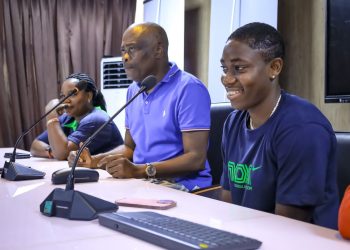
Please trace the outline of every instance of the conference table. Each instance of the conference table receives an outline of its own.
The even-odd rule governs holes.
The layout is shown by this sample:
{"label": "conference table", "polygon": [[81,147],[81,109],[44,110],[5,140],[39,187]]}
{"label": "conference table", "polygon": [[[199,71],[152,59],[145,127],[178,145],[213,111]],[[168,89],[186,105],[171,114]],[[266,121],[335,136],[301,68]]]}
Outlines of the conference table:
{"label": "conference table", "polygon": [[[177,206],[166,210],[156,210],[126,207],[119,206],[119,211],[153,211],[163,214],[180,218],[257,239],[263,242],[260,249],[294,249],[322,249],[333,250],[350,249],[350,241],[344,240],[340,235],[338,231],[263,212],[176,190],[138,179],[114,179],[105,170],[98,170],[100,175],[99,181],[91,183],[76,183],[74,189],[111,202],[126,197],[131,198],[170,199],[177,202]],[[33,157],[29,159],[19,159],[15,162],[46,172],[46,176],[42,179],[21,181],[10,181],[0,178],[0,249],[74,249],[78,250],[99,249],[162,249],[157,246],[99,225],[98,220],[86,221],[77,221],[54,217],[48,217],[40,213],[39,205],[55,187],[65,188],[65,185],[52,185],[51,180],[51,174],[56,170],[69,167],[67,161],[60,161]],[[12,148],[0,148],[0,160],[1,168],[7,159],[3,158],[4,152],[11,152]]]}

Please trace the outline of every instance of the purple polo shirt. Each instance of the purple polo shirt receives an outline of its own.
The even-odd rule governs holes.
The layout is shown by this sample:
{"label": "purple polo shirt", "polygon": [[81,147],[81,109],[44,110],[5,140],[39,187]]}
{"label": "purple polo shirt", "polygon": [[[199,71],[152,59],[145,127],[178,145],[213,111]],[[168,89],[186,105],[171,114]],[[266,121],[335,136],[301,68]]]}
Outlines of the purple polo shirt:
{"label": "purple polo shirt", "polygon": [[[133,159],[134,163],[141,164],[148,162],[155,162],[164,161],[178,156],[184,153],[182,138],[182,132],[189,131],[210,130],[210,97],[207,89],[201,81],[192,75],[179,69],[176,64],[170,64],[171,68],[162,80],[154,88],[150,94],[143,93],[134,100],[126,109],[126,127],[129,131],[136,145],[134,152]],[[210,173],[210,168],[206,160],[205,170],[174,179],[178,183],[182,183],[187,189],[192,190],[197,186],[201,188],[211,185],[212,179]],[[140,88],[138,83],[134,82],[128,89],[127,98],[128,100],[138,92]]]}

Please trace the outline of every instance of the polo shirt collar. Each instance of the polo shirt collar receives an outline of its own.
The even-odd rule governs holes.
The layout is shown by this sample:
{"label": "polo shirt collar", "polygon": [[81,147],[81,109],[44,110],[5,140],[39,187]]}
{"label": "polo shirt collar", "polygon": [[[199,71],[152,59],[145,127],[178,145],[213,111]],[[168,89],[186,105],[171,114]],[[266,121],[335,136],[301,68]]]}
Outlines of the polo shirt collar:
{"label": "polo shirt collar", "polygon": [[[158,86],[162,84],[163,83],[169,82],[172,76],[173,77],[179,70],[178,66],[173,62],[169,62],[170,69],[169,70],[165,76],[163,78],[155,87],[155,89],[159,87]],[[141,82],[137,83],[138,87],[140,88],[141,86]]]}
{"label": "polo shirt collar", "polygon": [[169,82],[172,76],[174,76],[179,70],[178,66],[175,64],[177,63],[169,62],[170,69],[169,70],[167,73],[163,78],[161,82]]}

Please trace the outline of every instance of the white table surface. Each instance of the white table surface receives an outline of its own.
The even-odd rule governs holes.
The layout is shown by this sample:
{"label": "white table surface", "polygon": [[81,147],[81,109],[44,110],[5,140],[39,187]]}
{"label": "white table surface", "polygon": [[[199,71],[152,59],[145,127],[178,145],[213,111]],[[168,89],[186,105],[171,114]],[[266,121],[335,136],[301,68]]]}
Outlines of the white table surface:
{"label": "white table surface", "polygon": [[[350,250],[350,241],[342,239],[338,231],[329,229],[271,214],[226,203],[153,184],[146,181],[133,179],[126,180],[114,179],[105,171],[99,169],[100,177],[98,183],[81,183],[75,184],[75,189],[111,202],[124,197],[163,199],[171,199],[177,201],[177,206],[168,210],[152,210],[164,214],[181,218],[257,239],[263,242],[261,249],[294,249],[305,249]],[[47,173],[44,179],[24,181],[8,181],[0,178],[0,249],[104,249],[159,249],[159,247],[126,235],[117,232],[99,225],[98,220],[88,221],[75,221],[54,217],[46,217],[40,213],[39,205],[55,187],[66,187],[62,185],[51,185],[51,172],[68,166],[67,162],[38,158],[26,159],[17,160],[15,161],[45,172]],[[0,168],[4,163],[3,152],[11,152],[11,149],[1,148],[0,153]],[[119,211],[133,211],[150,210],[137,208],[119,207]]]}

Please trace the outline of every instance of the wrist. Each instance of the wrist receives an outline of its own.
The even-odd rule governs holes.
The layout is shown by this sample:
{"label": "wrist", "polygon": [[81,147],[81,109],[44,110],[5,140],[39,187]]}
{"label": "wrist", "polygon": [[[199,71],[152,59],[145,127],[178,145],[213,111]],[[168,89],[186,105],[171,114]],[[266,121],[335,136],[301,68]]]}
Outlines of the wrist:
{"label": "wrist", "polygon": [[137,173],[139,177],[140,178],[147,179],[148,177],[146,173],[147,164],[146,166],[146,164],[142,164],[138,169],[138,173]]}
{"label": "wrist", "polygon": [[53,111],[54,112],[49,113],[46,117],[46,119],[47,121],[52,119],[55,118],[59,118],[58,114],[57,113]]}
{"label": "wrist", "polygon": [[91,161],[90,168],[97,169],[105,169],[105,167],[103,166],[99,166],[98,163],[100,160],[97,155],[95,156],[91,156]]}
{"label": "wrist", "polygon": [[48,157],[49,159],[53,159],[54,157],[52,153],[52,150],[49,144],[45,149],[46,153],[47,151]]}
{"label": "wrist", "polygon": [[57,122],[59,123],[59,121],[58,117],[53,117],[55,118],[48,119],[46,125],[46,126],[50,126],[48,125],[53,124]]}
{"label": "wrist", "polygon": [[99,153],[101,154],[94,155],[92,156],[91,154],[91,167],[93,168],[106,170],[106,168],[105,164],[99,164],[102,159],[106,156],[104,153]]}
{"label": "wrist", "polygon": [[146,172],[145,173],[146,165],[147,164],[133,164],[135,167],[132,174],[133,176],[133,178],[140,179],[146,179],[148,178]]}

